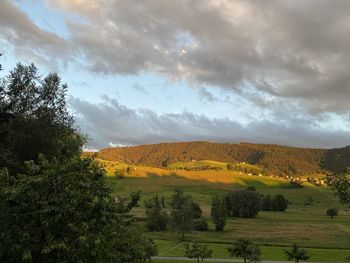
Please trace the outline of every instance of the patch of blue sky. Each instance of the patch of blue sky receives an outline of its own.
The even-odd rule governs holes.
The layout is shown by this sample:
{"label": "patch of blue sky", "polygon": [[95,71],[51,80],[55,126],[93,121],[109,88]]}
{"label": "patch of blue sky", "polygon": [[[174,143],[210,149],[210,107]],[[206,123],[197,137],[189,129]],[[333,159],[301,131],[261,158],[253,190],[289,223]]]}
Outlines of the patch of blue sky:
{"label": "patch of blue sky", "polygon": [[31,1],[15,1],[20,10],[27,14],[30,19],[38,26],[43,29],[57,34],[62,37],[67,38],[71,35],[70,34],[66,27],[65,17],[62,13],[57,10],[48,7],[44,0],[35,0]]}

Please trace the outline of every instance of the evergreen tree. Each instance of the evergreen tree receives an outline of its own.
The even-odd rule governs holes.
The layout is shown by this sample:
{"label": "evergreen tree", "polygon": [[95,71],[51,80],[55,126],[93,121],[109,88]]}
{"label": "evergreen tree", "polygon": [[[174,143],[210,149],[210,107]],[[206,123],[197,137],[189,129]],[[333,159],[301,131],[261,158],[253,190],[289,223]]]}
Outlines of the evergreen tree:
{"label": "evergreen tree", "polygon": [[224,228],[226,223],[226,206],[225,199],[222,198],[218,196],[214,196],[212,199],[211,210],[211,216],[213,221],[215,225],[216,231],[223,231]]}

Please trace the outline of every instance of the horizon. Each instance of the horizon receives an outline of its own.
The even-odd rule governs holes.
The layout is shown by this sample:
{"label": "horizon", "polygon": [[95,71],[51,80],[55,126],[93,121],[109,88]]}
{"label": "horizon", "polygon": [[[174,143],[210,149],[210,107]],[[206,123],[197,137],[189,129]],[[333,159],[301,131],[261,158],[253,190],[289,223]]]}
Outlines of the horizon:
{"label": "horizon", "polygon": [[104,148],[96,149],[83,148],[83,152],[98,152],[102,150],[113,148],[130,148],[142,146],[160,145],[162,144],[193,143],[199,143],[220,144],[227,144],[236,145],[243,144],[264,145],[271,145],[285,147],[289,148],[308,149],[325,150],[329,150],[345,148],[350,147],[350,145],[344,145],[340,147],[336,148],[325,148],[309,147],[305,147],[293,146],[285,144],[262,143],[246,142],[247,141],[237,142],[224,142],[208,141],[204,141],[198,140],[196,141],[170,141],[155,143],[146,144],[130,145],[119,145],[109,146]]}
{"label": "horizon", "polygon": [[91,139],[85,147],[89,149],[101,149],[118,145],[135,145],[154,144],[166,142],[201,141],[236,143],[242,141],[253,143],[282,145],[303,148],[333,149],[349,145],[350,137],[349,105],[350,89],[350,52],[348,30],[350,23],[347,12],[350,8],[350,2],[346,1],[273,1],[181,1],[172,3],[159,0],[138,2],[130,1],[44,0],[30,1],[4,0],[0,3],[0,62],[4,70],[0,72],[0,77],[7,75],[17,62],[34,63],[42,73],[57,72],[64,83],[68,84],[69,109],[81,131]]}

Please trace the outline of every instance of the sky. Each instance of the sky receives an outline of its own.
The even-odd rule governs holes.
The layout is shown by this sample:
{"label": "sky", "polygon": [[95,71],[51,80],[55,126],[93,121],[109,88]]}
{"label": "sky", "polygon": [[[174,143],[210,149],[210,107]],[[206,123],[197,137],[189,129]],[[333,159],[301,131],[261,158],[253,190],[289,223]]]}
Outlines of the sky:
{"label": "sky", "polygon": [[68,97],[69,107],[81,131],[89,137],[88,149],[99,149],[111,146],[148,144],[152,143],[201,140],[235,143],[244,142],[280,144],[301,147],[328,148],[342,147],[350,144],[350,33],[350,0],[265,0],[139,0],[0,0],[0,51],[3,55],[0,60],[4,70],[0,73],[2,77],[19,62],[36,64],[42,74],[57,72],[68,86]]}

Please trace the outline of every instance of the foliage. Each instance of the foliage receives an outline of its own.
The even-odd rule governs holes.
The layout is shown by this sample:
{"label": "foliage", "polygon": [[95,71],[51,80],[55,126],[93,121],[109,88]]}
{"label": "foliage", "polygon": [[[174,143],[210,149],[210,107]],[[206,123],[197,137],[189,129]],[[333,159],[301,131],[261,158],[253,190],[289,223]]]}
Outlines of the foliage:
{"label": "foliage", "polygon": [[228,170],[231,170],[239,172],[248,173],[253,175],[257,175],[262,174],[264,173],[263,169],[254,165],[244,162],[240,163],[228,164],[227,167]]}
{"label": "foliage", "polygon": [[202,214],[202,210],[198,204],[196,202],[192,201],[191,206],[192,211],[193,213],[193,217],[194,219],[198,219],[201,218]]}
{"label": "foliage", "polygon": [[257,216],[260,210],[261,206],[261,197],[259,193],[253,191],[241,190],[234,190],[236,191],[231,191],[226,197],[226,202],[228,214],[235,217],[252,218]]}
{"label": "foliage", "polygon": [[310,196],[308,196],[304,202],[304,206],[309,206],[313,204],[314,202],[313,198]]}
{"label": "foliage", "polygon": [[186,243],[184,244],[185,248],[185,256],[189,258],[196,258],[198,263],[200,259],[202,261],[207,258],[210,258],[212,254],[212,250],[205,244],[201,244],[197,242],[193,242],[195,243]]}
{"label": "foliage", "polygon": [[264,211],[279,211],[284,212],[288,207],[289,202],[283,195],[279,194],[271,198],[271,195],[261,196],[261,209]]}
{"label": "foliage", "polygon": [[[133,147],[113,148],[102,149],[98,154],[98,157],[107,160],[115,160],[144,165],[149,165],[157,167],[162,167],[162,162],[166,159],[168,163],[172,164],[178,162],[191,162],[193,159],[198,160],[214,160],[226,163],[226,167],[230,170],[233,166],[227,166],[227,163],[244,163],[247,165],[252,165],[263,170],[262,174],[271,174],[279,176],[301,174],[323,174],[327,171],[332,172],[340,170],[343,171],[350,166],[350,160],[345,157],[349,155],[350,147],[340,148],[336,153],[332,150],[317,149],[299,148],[290,147],[275,145],[267,145],[244,143],[237,144],[200,142],[180,142],[178,143],[167,143],[152,145],[145,145]],[[336,165],[337,154],[341,156],[340,166]]]}
{"label": "foliage", "polygon": [[244,262],[245,263],[246,263],[248,259],[249,262],[260,262],[261,260],[261,251],[258,245],[254,244],[252,241],[245,239],[239,239],[239,240],[234,243],[233,243],[232,247],[228,248],[231,257],[239,257],[243,258]]}
{"label": "foliage", "polygon": [[[90,158],[84,159],[76,158],[62,164],[56,160],[50,161],[41,156],[37,164],[32,161],[27,162],[25,172],[15,177],[3,170],[1,176],[0,206],[2,210],[0,217],[0,242],[2,246],[0,257],[1,261],[8,262],[101,262],[118,261],[121,254],[130,254],[130,258],[135,255],[125,251],[134,245],[135,239],[132,244],[127,241],[140,236],[139,232],[131,227],[119,210],[114,201],[110,196],[110,190],[105,183],[104,172]],[[134,252],[143,253],[141,249]],[[145,243],[146,239],[138,241]],[[122,243],[120,237],[124,237]],[[136,241],[135,246],[139,245]]]}
{"label": "foliage", "polygon": [[326,181],[327,183],[332,189],[335,193],[339,200],[342,204],[350,204],[350,189],[349,191],[350,185],[350,181],[346,176],[346,175],[341,174],[339,175],[327,176]]}
{"label": "foliage", "polygon": [[82,262],[109,262],[120,263],[144,261],[157,253],[154,243],[142,234],[138,228],[131,224],[130,216],[126,215],[140,200],[140,192],[133,192],[128,203],[124,200],[116,202],[111,197],[111,190],[105,180],[105,171],[91,158],[81,158],[80,154],[84,139],[75,127],[73,120],[66,107],[66,85],[62,85],[58,74],[50,74],[42,79],[34,65],[26,66],[18,64],[8,77],[1,80],[0,85],[0,240],[1,247],[0,254],[0,262],[61,262],[65,263]]}
{"label": "foliage", "polygon": [[146,223],[146,227],[151,231],[162,231],[166,230],[167,225],[169,218],[167,214],[163,209],[162,199],[160,199],[157,194],[156,196],[146,201],[145,200],[146,216],[147,214]]}
{"label": "foliage", "polygon": [[218,196],[214,196],[212,199],[211,208],[211,217],[215,225],[216,232],[217,231],[223,231],[224,228],[226,223],[226,213],[227,215],[226,203],[225,199]]}
{"label": "foliage", "polygon": [[288,260],[294,260],[295,263],[297,263],[301,260],[307,260],[310,258],[307,254],[307,250],[300,248],[295,242],[292,246],[291,250],[284,250],[284,251],[286,255]]}
{"label": "foliage", "polygon": [[170,202],[171,211],[170,216],[170,222],[173,228],[181,232],[181,239],[184,240],[185,238],[185,232],[186,232],[192,229],[193,225],[194,216],[195,214],[193,210],[193,202],[194,202],[190,196],[186,196],[181,189],[175,189],[175,192]]}
{"label": "foliage", "polygon": [[289,202],[283,195],[279,194],[272,199],[272,210],[275,211],[280,211],[284,212],[288,207],[288,204]]}
{"label": "foliage", "polygon": [[272,199],[270,195],[269,194],[265,196],[263,195],[261,198],[261,210],[264,211],[271,211],[272,209]]}
{"label": "foliage", "polygon": [[24,162],[30,160],[37,160],[39,153],[44,154],[48,160],[57,159],[63,161],[68,160],[80,153],[81,147],[85,141],[74,126],[74,122],[66,107],[66,95],[67,85],[61,83],[59,76],[53,73],[49,74],[43,79],[39,74],[37,68],[33,65],[25,66],[19,63],[15,69],[10,72],[9,76],[0,80],[0,167],[7,167],[10,171],[15,173],[24,171]]}
{"label": "foliage", "polygon": [[336,216],[338,216],[338,210],[335,208],[329,208],[328,210],[327,208],[326,215],[331,217],[332,219]]}
{"label": "foliage", "polygon": [[208,224],[205,218],[203,217],[196,219],[193,220],[193,226],[194,230],[199,231],[207,231],[208,229]]}

